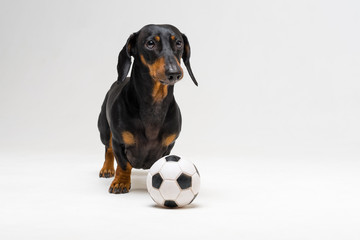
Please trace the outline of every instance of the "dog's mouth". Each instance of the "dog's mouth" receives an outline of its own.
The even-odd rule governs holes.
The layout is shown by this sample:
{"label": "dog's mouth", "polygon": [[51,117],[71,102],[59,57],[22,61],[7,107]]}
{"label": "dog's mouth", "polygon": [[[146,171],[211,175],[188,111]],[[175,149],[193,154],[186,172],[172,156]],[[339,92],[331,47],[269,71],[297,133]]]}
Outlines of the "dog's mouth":
{"label": "dog's mouth", "polygon": [[170,85],[170,86],[175,84],[176,83],[182,79],[178,79],[180,80],[159,80],[160,83],[166,86]]}
{"label": "dog's mouth", "polygon": [[169,85],[169,82],[168,81],[160,80],[159,82],[164,85]]}

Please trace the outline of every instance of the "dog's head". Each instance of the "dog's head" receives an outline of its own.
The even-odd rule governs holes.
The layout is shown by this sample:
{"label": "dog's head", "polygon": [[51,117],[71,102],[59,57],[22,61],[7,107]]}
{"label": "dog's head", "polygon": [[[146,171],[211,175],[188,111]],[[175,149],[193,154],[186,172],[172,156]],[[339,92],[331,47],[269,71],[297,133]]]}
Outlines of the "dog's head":
{"label": "dog's head", "polygon": [[117,68],[118,72],[118,81],[124,81],[130,69],[131,63],[131,56],[146,66],[152,79],[159,82],[164,85],[172,85],[183,78],[183,71],[180,65],[181,57],[195,85],[199,85],[198,84],[192,72],[190,64],[190,46],[187,37],[179,31],[176,27],[169,25],[147,25],[137,32],[132,34],[128,39],[127,42],[121,51],[119,55]]}

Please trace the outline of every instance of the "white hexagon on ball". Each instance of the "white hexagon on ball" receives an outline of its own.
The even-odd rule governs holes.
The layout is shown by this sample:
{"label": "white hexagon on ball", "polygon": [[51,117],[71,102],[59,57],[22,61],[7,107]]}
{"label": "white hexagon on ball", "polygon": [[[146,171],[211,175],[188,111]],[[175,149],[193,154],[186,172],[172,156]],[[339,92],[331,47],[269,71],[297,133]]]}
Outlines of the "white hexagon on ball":
{"label": "white hexagon on ball", "polygon": [[166,162],[162,167],[160,171],[160,173],[164,179],[173,180],[177,178],[181,173],[181,169],[178,164],[177,162]]}
{"label": "white hexagon on ball", "polygon": [[175,181],[166,179],[161,185],[160,189],[159,190],[164,199],[169,200],[173,200],[175,201],[180,193],[180,189],[181,190],[178,185]]}
{"label": "white hexagon on ball", "polygon": [[155,162],[148,172],[147,181],[147,189],[153,200],[160,206],[173,208],[176,207],[182,207],[188,205],[195,199],[199,192],[200,186],[200,176],[198,171],[194,164],[187,160],[181,158],[175,155],[170,155],[162,158]]}
{"label": "white hexagon on ball", "polygon": [[192,178],[192,185],[193,183],[192,191],[195,195],[199,193],[200,187],[200,177],[198,173],[197,173],[193,175]]}
{"label": "white hexagon on ball", "polygon": [[149,171],[149,174],[150,172],[153,176],[154,175],[159,172],[162,167],[166,161],[164,158],[162,158],[160,159],[153,164]]}
{"label": "white hexagon on ball", "polygon": [[177,205],[180,207],[187,205],[195,198],[195,196],[191,190],[189,189],[187,190],[181,191],[181,192],[177,198],[176,201]]}
{"label": "white hexagon on ball", "polygon": [[179,166],[184,173],[186,173],[191,176],[195,173],[196,173],[196,168],[195,170],[194,164],[191,163],[191,162],[181,159],[180,159],[178,163],[179,165]]}
{"label": "white hexagon on ball", "polygon": [[163,205],[165,201],[163,197],[162,196],[162,195],[159,190],[152,188],[149,192],[151,197],[152,197],[153,200],[161,205]]}

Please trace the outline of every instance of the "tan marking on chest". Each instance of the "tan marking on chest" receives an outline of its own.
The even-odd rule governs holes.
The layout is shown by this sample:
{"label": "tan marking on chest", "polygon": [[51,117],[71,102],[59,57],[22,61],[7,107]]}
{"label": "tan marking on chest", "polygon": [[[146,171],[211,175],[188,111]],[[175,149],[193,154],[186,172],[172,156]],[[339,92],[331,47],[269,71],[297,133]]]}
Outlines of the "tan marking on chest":
{"label": "tan marking on chest", "polygon": [[172,134],[164,138],[162,143],[164,147],[165,146],[169,146],[172,142],[173,143],[176,138],[177,135],[176,134]]}
{"label": "tan marking on chest", "polygon": [[161,101],[166,97],[168,93],[168,89],[166,85],[164,85],[157,81],[156,82],[155,80],[153,89],[152,94],[152,96],[155,102],[157,102]]}
{"label": "tan marking on chest", "polygon": [[122,133],[122,137],[125,144],[129,145],[133,145],[137,142],[135,142],[135,138],[133,134],[131,132],[127,131],[123,131]]}

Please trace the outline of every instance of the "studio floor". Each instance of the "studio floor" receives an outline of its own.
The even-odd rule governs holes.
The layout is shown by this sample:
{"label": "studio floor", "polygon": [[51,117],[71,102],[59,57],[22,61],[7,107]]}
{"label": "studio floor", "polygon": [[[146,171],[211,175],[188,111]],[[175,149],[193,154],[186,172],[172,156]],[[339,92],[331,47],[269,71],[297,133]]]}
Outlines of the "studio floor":
{"label": "studio floor", "polygon": [[327,156],[282,157],[244,156],[237,159],[194,158],[188,159],[196,164],[201,174],[201,185],[200,194],[190,206],[179,209],[164,209],[156,206],[146,191],[146,170],[134,170],[132,174],[132,188],[129,194],[119,195],[109,194],[107,191],[112,179],[100,179],[97,174],[102,164],[102,156],[56,155],[3,155],[1,156],[0,179],[1,200],[0,211],[0,239],[106,239],[111,237],[120,239],[201,239],[205,237],[230,239],[360,239],[360,174],[360,163],[355,157]]}

